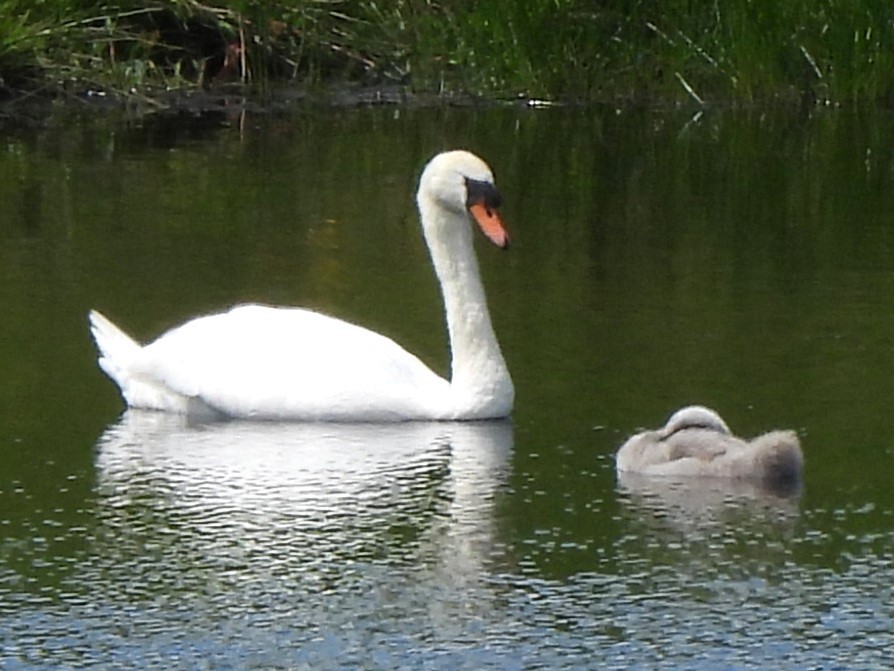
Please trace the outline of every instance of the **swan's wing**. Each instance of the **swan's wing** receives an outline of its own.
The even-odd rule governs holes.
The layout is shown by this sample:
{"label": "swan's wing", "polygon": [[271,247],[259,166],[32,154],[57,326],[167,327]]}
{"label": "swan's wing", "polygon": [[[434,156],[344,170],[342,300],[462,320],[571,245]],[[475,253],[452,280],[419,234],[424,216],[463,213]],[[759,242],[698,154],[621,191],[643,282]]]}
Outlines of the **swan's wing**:
{"label": "swan's wing", "polygon": [[703,462],[709,462],[729,454],[736,446],[736,441],[729,436],[715,431],[703,429],[692,429],[678,432],[666,439],[669,462],[689,458],[696,459]]}
{"label": "swan's wing", "polygon": [[308,310],[251,306],[242,306],[225,313],[195,319],[171,331],[144,348],[137,365],[141,374],[184,396],[199,399],[211,407],[231,416],[306,419],[410,419],[424,417],[434,398],[447,393],[450,385],[394,341],[364,328]]}

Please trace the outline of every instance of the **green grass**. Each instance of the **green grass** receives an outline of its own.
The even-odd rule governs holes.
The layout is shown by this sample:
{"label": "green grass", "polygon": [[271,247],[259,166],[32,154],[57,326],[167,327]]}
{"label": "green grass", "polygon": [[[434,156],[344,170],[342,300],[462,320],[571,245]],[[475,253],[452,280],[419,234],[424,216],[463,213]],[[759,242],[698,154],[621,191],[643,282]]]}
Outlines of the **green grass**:
{"label": "green grass", "polygon": [[81,92],[89,88],[122,95],[153,95],[159,91],[235,84],[259,90],[281,81],[312,85],[349,81],[367,84],[396,83],[420,92],[581,102],[618,101],[755,104],[770,101],[820,102],[837,104],[891,102],[894,95],[894,5],[873,0],[794,0],[776,3],[763,0],[733,0],[696,3],[686,0],[455,0],[272,0],[176,0],[88,2],[84,0],[0,0],[0,95],[40,90]]}

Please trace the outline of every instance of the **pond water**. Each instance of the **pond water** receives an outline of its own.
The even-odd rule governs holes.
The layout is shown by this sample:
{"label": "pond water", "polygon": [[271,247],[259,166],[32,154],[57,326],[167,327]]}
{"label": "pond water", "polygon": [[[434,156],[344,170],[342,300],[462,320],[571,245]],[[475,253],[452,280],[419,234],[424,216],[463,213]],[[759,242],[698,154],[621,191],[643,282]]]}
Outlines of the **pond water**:
{"label": "pond water", "polygon": [[[295,107],[271,113],[227,113],[115,119],[99,114],[32,129],[4,129],[0,169],[0,660],[2,668],[427,669],[874,669],[890,663],[894,640],[894,308],[894,117],[823,109],[806,114],[622,110]],[[433,152],[456,146],[472,148],[492,164],[514,244],[509,252],[478,246],[492,317],[518,392],[512,422],[378,425],[198,424],[150,413],[124,413],[114,385],[97,370],[86,310],[97,307],[140,339],[149,339],[189,316],[248,301],[311,306],[389,334],[443,373],[448,367],[440,300],[417,226],[413,194],[419,170]],[[660,425],[672,411],[690,402],[711,405],[742,435],[783,427],[798,430],[805,452],[804,489],[784,496],[743,485],[617,479],[612,454],[632,431]]]}

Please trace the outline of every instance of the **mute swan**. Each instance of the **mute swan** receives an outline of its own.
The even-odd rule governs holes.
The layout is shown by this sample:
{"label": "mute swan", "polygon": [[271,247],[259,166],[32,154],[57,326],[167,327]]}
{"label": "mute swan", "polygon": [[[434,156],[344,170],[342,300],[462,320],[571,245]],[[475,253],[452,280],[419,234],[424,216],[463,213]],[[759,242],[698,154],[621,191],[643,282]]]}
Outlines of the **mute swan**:
{"label": "mute swan", "polygon": [[778,480],[794,480],[801,477],[803,458],[798,438],[794,431],[772,431],[747,441],[733,435],[724,420],[714,411],[703,406],[686,406],[674,413],[662,429],[640,432],[628,439],[615,454],[617,471],[654,475],[685,476],[710,476],[745,479]]}
{"label": "mute swan", "polygon": [[436,155],[423,170],[416,195],[421,224],[442,293],[452,355],[451,381],[445,380],[391,339],[362,327],[305,309],[244,305],[220,314],[197,317],[142,347],[97,311],[90,311],[91,330],[100,352],[99,366],[118,385],[128,406],[192,415],[209,413],[237,418],[333,421],[472,420],[509,416],[513,405],[514,388],[492,327],[474,250],[470,222],[475,221],[492,243],[505,250],[510,240],[497,211],[501,201],[490,169],[482,160],[467,151],[450,151]]}

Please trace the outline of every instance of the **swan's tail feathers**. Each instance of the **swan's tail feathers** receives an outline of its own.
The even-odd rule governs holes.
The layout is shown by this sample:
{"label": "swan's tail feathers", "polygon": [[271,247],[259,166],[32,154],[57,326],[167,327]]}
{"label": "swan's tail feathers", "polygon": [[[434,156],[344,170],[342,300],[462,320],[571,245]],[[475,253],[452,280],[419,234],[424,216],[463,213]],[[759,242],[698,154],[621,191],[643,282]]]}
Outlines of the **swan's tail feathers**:
{"label": "swan's tail feathers", "polygon": [[794,431],[773,431],[756,438],[754,442],[759,446],[760,461],[764,479],[771,482],[796,482],[801,479],[803,467],[803,456],[798,437]]}
{"label": "swan's tail feathers", "polygon": [[125,389],[131,363],[141,349],[140,345],[98,311],[90,310],[89,317],[92,334],[100,353],[99,365],[106,374],[115,381],[118,386]]}
{"label": "swan's tail feathers", "polygon": [[117,384],[125,401],[129,407],[203,416],[218,416],[217,412],[209,407],[199,398],[185,396],[169,388],[162,382],[143,370],[145,362],[141,362],[143,347],[98,311],[90,310],[89,317],[92,334],[100,353],[98,363],[101,369]]}

